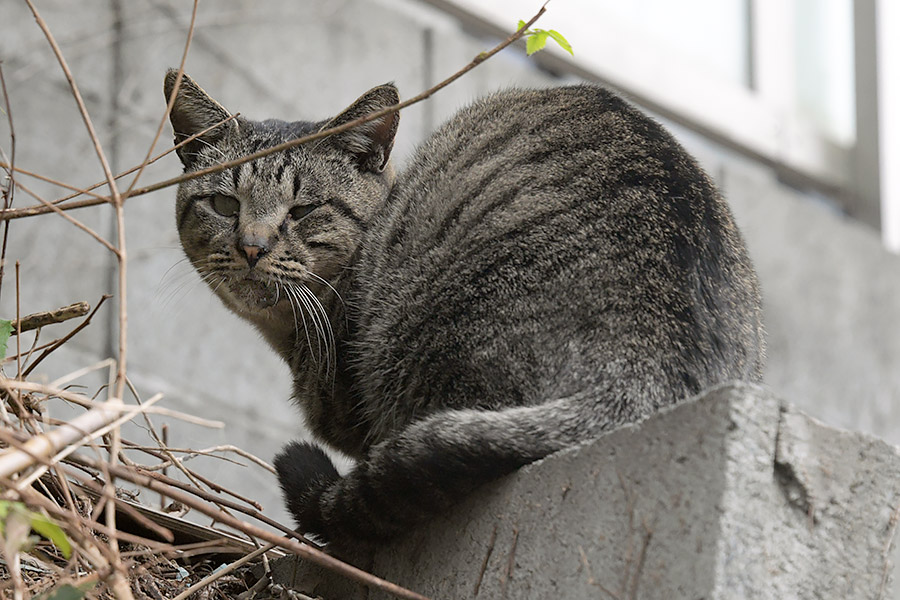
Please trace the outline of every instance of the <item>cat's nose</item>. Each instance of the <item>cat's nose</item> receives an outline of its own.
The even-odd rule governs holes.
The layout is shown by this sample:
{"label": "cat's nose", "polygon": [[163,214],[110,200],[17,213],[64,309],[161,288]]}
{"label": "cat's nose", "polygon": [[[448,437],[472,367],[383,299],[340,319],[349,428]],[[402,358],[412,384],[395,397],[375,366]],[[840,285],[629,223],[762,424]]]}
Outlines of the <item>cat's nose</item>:
{"label": "cat's nose", "polygon": [[248,264],[251,268],[255,266],[259,260],[269,252],[267,247],[259,245],[243,245],[242,249],[246,257]]}

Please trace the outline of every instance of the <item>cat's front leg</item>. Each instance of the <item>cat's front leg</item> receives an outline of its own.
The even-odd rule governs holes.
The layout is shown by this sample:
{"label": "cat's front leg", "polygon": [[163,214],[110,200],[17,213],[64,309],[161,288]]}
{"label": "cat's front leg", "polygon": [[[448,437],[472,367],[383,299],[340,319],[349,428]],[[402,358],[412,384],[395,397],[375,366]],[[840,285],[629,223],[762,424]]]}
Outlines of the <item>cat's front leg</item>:
{"label": "cat's front leg", "polygon": [[292,442],[283,448],[273,462],[289,510],[297,521],[298,531],[322,536],[325,532],[325,524],[321,509],[321,495],[337,481],[340,477],[332,461],[321,448],[313,444],[300,442]]}

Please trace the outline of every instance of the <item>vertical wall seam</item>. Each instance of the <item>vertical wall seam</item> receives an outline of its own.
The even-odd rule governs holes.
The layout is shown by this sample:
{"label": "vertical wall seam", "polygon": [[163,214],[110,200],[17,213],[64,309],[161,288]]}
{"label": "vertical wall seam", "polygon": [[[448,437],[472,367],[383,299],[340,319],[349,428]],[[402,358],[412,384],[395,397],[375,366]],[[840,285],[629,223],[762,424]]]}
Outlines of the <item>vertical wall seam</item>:
{"label": "vertical wall seam", "polygon": [[[435,83],[434,30],[430,27],[425,27],[422,32],[422,43],[423,47],[422,58],[423,80],[423,89],[430,89]],[[428,99],[422,103],[422,108],[424,130],[423,137],[427,137],[430,132],[434,130],[436,125],[434,121],[434,109],[432,99]]]}
{"label": "vertical wall seam", "polygon": [[[107,123],[110,134],[107,150],[107,158],[114,174],[120,170],[122,160],[120,138],[121,111],[120,96],[124,81],[124,57],[123,53],[124,35],[123,8],[122,0],[110,0],[113,34],[110,49],[111,68],[110,77],[110,92],[109,116]],[[118,341],[118,310],[108,311],[104,351],[107,356],[113,357],[117,355]],[[118,285],[118,260],[111,252],[108,258],[107,290],[116,290]],[[117,225],[115,212],[109,211],[107,230],[114,240]]]}

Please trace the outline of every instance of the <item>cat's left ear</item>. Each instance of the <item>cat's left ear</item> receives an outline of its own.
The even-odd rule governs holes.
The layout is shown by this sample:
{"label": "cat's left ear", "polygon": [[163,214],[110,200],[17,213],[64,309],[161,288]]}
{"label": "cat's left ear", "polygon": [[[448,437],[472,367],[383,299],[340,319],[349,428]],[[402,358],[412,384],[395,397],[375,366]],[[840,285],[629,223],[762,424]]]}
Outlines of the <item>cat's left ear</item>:
{"label": "cat's left ear", "polygon": [[[387,166],[399,122],[399,113],[396,112],[363,124],[348,131],[331,136],[325,141],[352,155],[361,170],[379,173]],[[323,129],[339,126],[387,107],[399,103],[399,92],[393,84],[389,83],[371,89],[358,99],[348,108],[325,125]]]}
{"label": "cat's left ear", "polygon": [[[176,145],[193,136],[202,133],[197,138],[178,148],[177,153],[187,170],[193,167],[200,152],[204,146],[213,146],[226,138],[229,133],[236,130],[237,124],[233,121],[227,121],[232,116],[187,75],[183,74],[170,114],[170,119],[175,135],[174,141]],[[178,74],[177,69],[169,69],[166,74],[164,82],[164,92],[167,103],[173,94]]]}

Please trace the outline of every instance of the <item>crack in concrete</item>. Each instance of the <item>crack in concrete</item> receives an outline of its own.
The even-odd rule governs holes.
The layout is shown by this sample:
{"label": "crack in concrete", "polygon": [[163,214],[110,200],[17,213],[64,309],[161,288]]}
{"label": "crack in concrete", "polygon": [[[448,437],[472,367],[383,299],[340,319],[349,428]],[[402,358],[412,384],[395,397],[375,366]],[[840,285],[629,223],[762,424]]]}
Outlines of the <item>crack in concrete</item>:
{"label": "crack in concrete", "polygon": [[813,525],[817,523],[814,499],[814,495],[802,478],[797,466],[791,457],[786,455],[785,448],[785,417],[787,410],[783,405],[780,409],[778,425],[776,432],[774,457],[773,458],[773,473],[776,481],[787,503],[802,514]]}

